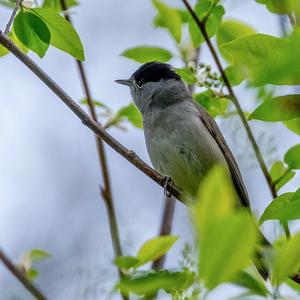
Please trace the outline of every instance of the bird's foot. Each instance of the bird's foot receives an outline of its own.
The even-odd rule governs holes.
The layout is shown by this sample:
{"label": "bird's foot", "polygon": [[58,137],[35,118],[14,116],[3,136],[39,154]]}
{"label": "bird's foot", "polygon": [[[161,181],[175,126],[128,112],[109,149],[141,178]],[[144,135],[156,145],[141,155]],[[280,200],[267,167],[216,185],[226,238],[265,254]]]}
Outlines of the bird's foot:
{"label": "bird's foot", "polygon": [[172,184],[174,183],[171,177],[167,176],[166,175],[163,179],[164,195],[169,198],[171,197],[171,193],[167,190],[168,185]]}

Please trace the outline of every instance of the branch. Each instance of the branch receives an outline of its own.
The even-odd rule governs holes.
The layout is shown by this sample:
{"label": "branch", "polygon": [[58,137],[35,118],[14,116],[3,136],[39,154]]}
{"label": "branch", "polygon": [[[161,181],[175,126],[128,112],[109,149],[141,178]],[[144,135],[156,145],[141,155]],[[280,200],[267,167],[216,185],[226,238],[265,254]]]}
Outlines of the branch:
{"label": "branch", "polygon": [[3,263],[10,271],[22,284],[36,299],[41,300],[47,300],[47,299],[42,293],[31,281],[27,279],[23,272],[15,266],[12,262],[0,248],[0,259]]}
{"label": "branch", "polygon": [[[165,177],[160,174],[148,165],[136,154],[131,150],[128,149],[121,144],[108,133],[106,131],[103,127],[91,119],[87,113],[52,79],[30,58],[26,55],[9,39],[0,30],[0,43],[14,55],[25,65],[46,85],[73,111],[82,122],[86,126],[90,129],[100,138],[118,153],[146,175],[162,187],[164,187],[165,181]],[[168,182],[165,188],[169,192],[180,201],[186,204],[189,200],[188,196],[181,191],[173,184]]]}
{"label": "branch", "polygon": [[18,10],[20,5],[23,0],[16,0],[16,3],[15,8],[14,8],[9,20],[6,26],[5,30],[5,34],[7,35],[9,34],[12,23],[14,20],[16,14]]}
{"label": "branch", "polygon": [[182,0],[184,4],[198,26],[212,55],[214,60],[226,86],[233,103],[234,104],[242,122],[255,153],[257,159],[261,169],[264,175],[273,198],[277,197],[277,193],[275,188],[272,182],[271,177],[269,173],[261,152],[252,132],[237,98],[232,88],[228,78],[222,66],[221,62],[213,45],[210,40],[210,39],[206,30],[205,23],[200,20],[190,5],[187,0]]}
{"label": "branch", "polygon": [[[167,194],[165,197],[165,205],[162,220],[159,236],[169,235],[171,232],[172,228],[172,224],[174,216],[175,207],[176,201],[173,196],[169,197]],[[152,263],[152,269],[156,270],[157,271],[159,270],[163,267],[165,259],[165,255],[164,255]]]}
{"label": "branch", "polygon": [[[96,144],[98,156],[99,161],[103,179],[103,187],[100,187],[102,197],[103,197],[108,212],[110,228],[111,237],[115,256],[122,256],[122,250],[121,246],[117,221],[115,211],[113,200],[107,161],[106,156],[104,145],[101,139],[96,136]],[[87,100],[90,114],[92,117],[92,119],[100,125],[97,116],[87,77],[84,65],[80,60],[76,60],[80,78],[85,96]],[[66,19],[68,21],[72,24],[71,16],[67,13],[68,9],[65,0],[60,0],[61,5]],[[123,275],[120,271],[119,276]]]}

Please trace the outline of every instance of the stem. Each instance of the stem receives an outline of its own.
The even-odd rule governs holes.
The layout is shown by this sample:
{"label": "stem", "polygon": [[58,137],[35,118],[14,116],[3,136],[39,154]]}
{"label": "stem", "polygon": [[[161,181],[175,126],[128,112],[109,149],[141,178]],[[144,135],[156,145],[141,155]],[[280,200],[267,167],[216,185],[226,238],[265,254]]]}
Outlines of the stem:
{"label": "stem", "polygon": [[[117,221],[115,211],[113,200],[107,161],[106,156],[104,145],[102,140],[96,136],[96,144],[99,161],[103,179],[103,187],[100,187],[102,197],[103,197],[108,212],[110,228],[112,242],[115,256],[122,256],[122,252]],[[95,122],[99,123],[96,112],[95,107],[91,93],[84,65],[81,61],[75,59],[78,69],[80,78],[85,96],[87,100],[90,114]],[[68,9],[65,0],[60,0],[60,1],[66,20],[72,24],[71,16],[67,13]],[[119,271],[120,276],[123,274]]]}
{"label": "stem", "polygon": [[[176,201],[173,196],[169,197],[167,194],[165,197],[165,205],[162,219],[160,231],[159,235],[161,236],[168,235],[171,233],[175,207],[176,203]],[[165,261],[165,255],[164,255],[152,263],[152,269],[157,270],[155,271],[161,270],[163,266]]]}
{"label": "stem", "polygon": [[[162,187],[164,187],[165,181],[165,177],[160,174],[148,165],[134,152],[126,148],[115,139],[100,125],[90,118],[88,114],[50,77],[29,57],[25,54],[9,39],[0,30],[0,43],[14,55],[25,65],[46,85],[65,103],[82,122],[86,126],[90,129],[100,138],[118,153],[140,170],[146,175]],[[189,202],[189,197],[181,191],[172,183],[168,182],[165,189],[180,201],[184,203]]]}
{"label": "stem", "polygon": [[1,248],[0,249],[0,259],[7,268],[22,284],[36,299],[41,300],[47,300],[47,299],[42,293],[31,281],[27,279],[23,272],[15,266],[13,262],[8,258]]}
{"label": "stem", "polygon": [[9,20],[6,26],[5,31],[5,35],[8,35],[10,31],[10,29],[15,17],[20,5],[23,0],[16,0],[16,3],[15,8],[14,8]]}
{"label": "stem", "polygon": [[258,161],[261,169],[264,175],[268,185],[271,193],[274,198],[277,197],[277,194],[266,165],[258,145],[256,141],[249,125],[246,119],[242,109],[236,96],[232,88],[228,78],[223,68],[220,60],[214,47],[211,42],[205,27],[205,23],[200,20],[190,5],[187,0],[182,0],[184,4],[197,24],[204,38],[211,53],[219,71],[227,88],[232,101],[235,106],[237,111],[244,126],[248,137],[251,143]]}

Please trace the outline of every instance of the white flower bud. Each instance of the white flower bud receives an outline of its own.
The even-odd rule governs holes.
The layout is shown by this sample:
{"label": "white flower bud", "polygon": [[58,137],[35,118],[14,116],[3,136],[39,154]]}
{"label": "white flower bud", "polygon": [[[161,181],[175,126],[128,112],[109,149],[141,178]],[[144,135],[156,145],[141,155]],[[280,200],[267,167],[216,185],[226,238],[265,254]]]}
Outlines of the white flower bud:
{"label": "white flower bud", "polygon": [[22,2],[22,6],[26,7],[24,8],[28,8],[32,7],[33,3],[34,5],[34,1],[32,0],[25,0],[23,1]]}

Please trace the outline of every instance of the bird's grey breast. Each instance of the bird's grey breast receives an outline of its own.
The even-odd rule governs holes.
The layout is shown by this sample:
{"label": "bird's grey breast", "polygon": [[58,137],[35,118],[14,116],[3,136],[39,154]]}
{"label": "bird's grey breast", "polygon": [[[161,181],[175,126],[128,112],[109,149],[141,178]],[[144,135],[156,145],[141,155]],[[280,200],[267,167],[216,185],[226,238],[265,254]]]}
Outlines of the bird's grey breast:
{"label": "bird's grey breast", "polygon": [[190,98],[185,101],[180,101],[168,106],[161,108],[157,106],[148,109],[143,114],[144,129],[147,148],[150,158],[155,168],[164,175],[170,176],[181,189],[190,194],[195,195],[200,181],[203,176],[214,163],[222,163],[226,165],[224,157],[217,144],[202,122],[199,116],[199,112],[195,107]]}

